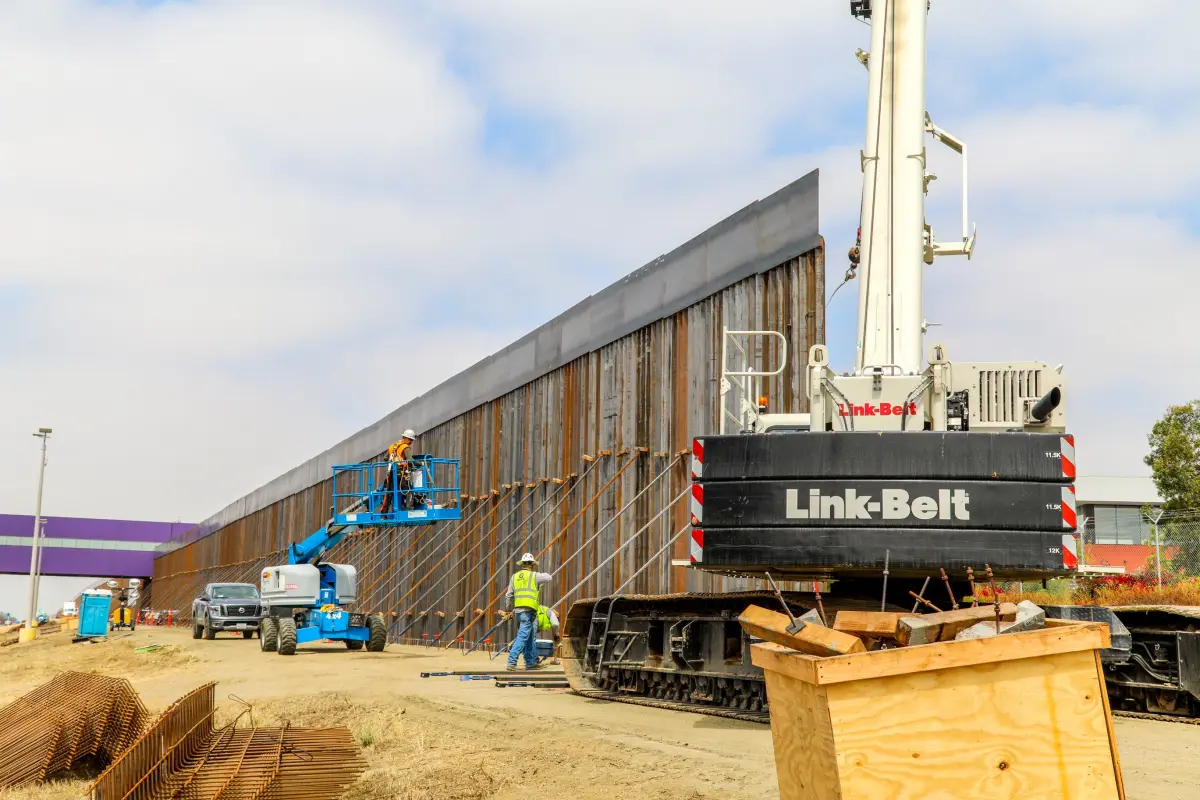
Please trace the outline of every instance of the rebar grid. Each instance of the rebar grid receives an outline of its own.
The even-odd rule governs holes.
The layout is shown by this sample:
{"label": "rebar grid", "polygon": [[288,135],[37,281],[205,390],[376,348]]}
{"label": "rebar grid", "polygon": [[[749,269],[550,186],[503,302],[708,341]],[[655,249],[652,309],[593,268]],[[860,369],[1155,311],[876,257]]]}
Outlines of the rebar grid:
{"label": "rebar grid", "polygon": [[40,782],[52,775],[72,768],[82,759],[92,757],[108,763],[129,747],[147,725],[149,714],[127,680],[75,672],[65,672],[0,709],[0,788],[11,788]]}
{"label": "rebar grid", "polygon": [[368,767],[348,728],[298,729],[287,726],[264,728],[254,726],[252,714],[250,727],[236,727],[249,708],[224,727],[214,728],[215,683],[209,683],[190,692],[167,709],[121,757],[111,764],[90,788],[90,800],[257,800],[261,798],[324,800],[339,797]]}

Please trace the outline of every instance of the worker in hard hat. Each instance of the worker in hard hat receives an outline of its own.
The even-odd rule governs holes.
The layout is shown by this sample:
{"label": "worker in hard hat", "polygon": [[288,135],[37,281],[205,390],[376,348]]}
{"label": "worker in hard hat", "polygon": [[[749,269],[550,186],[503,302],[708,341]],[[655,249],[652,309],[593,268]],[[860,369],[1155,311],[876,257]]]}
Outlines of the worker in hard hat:
{"label": "worker in hard hat", "polygon": [[505,597],[506,607],[512,609],[519,624],[518,631],[509,649],[507,670],[516,670],[519,657],[523,655],[526,669],[538,669],[539,665],[536,649],[536,630],[539,611],[542,606],[540,600],[541,592],[551,581],[551,574],[536,571],[537,563],[534,556],[528,552],[523,554],[518,564],[518,569],[511,578]]}
{"label": "worker in hard hat", "polygon": [[[400,491],[406,493],[411,488],[410,466],[408,462],[412,445],[416,435],[412,429],[406,429],[398,441],[389,446],[388,453],[389,467],[384,485],[385,493],[379,513],[387,513],[391,508],[395,478],[398,474],[400,480]],[[410,506],[407,494],[402,499],[406,508]]]}
{"label": "worker in hard hat", "polygon": [[[550,654],[547,659],[552,664],[558,663],[557,658],[552,657],[558,646],[561,636],[560,622],[553,608],[546,606],[540,606],[537,615],[537,649],[542,649],[543,642],[548,643]],[[549,636],[548,640],[544,637]]]}

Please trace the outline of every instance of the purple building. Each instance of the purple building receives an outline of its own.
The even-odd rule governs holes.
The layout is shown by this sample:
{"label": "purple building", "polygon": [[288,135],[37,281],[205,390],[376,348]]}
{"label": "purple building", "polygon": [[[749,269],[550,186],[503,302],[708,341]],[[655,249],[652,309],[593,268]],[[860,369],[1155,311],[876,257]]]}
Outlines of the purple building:
{"label": "purple building", "polygon": [[[152,522],[59,517],[44,517],[40,573],[44,575],[73,576],[92,576],[109,578],[152,577],[155,546],[195,525],[191,523]],[[0,515],[0,573],[29,573],[34,521],[31,515]]]}

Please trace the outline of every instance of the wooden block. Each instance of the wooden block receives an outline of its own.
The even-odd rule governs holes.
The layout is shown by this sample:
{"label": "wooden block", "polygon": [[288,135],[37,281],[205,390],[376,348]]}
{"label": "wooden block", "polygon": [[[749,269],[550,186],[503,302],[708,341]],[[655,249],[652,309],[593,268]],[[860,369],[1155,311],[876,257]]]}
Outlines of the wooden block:
{"label": "wooden block", "polygon": [[751,660],[765,672],[780,799],[824,800],[877,797],[913,800],[969,797],[973,800],[1007,800],[1017,797],[1073,798],[1077,800],[1122,800],[1125,796],[1099,652],[1110,644],[1106,624],[1072,623],[989,639],[946,643],[824,658],[813,657],[773,643],[754,643]]}
{"label": "wooden block", "polygon": [[878,612],[841,610],[837,612],[833,627],[834,630],[852,634],[861,637],[895,639],[900,618],[913,616],[905,612]]}
{"label": "wooden block", "polygon": [[[832,658],[818,658],[772,643],[752,644],[752,664],[785,672],[793,677],[823,685],[1005,661],[1040,657],[1048,654],[1103,649],[1112,646],[1108,624],[1061,621],[1067,624],[1035,631],[981,640],[952,641],[911,648],[897,648],[862,654],[853,654]],[[759,660],[775,657],[770,664]]]}
{"label": "wooden block", "polygon": [[[920,645],[952,640],[959,632],[976,623],[995,618],[995,611],[992,604],[918,616],[912,615],[905,616],[898,624],[896,640],[903,645]],[[1016,619],[1017,607],[1012,603],[1000,603],[1000,618],[1002,622],[1010,622]]]}
{"label": "wooden block", "polygon": [[752,604],[739,616],[738,621],[746,631],[757,637],[786,646],[798,651],[818,656],[831,656],[866,652],[863,642],[854,636],[814,624],[808,624],[797,634],[788,633],[787,628],[792,623],[788,616]]}

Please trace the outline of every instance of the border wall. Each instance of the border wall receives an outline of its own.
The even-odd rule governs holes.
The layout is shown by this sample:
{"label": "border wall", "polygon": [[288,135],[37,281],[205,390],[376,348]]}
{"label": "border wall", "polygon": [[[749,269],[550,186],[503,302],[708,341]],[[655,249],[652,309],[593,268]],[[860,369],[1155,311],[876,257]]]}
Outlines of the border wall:
{"label": "border wall", "polygon": [[[718,429],[721,328],[778,330],[788,340],[787,367],[781,375],[762,380],[773,412],[807,412],[803,383],[808,348],[824,341],[825,256],[818,230],[819,172],[815,171],[747,207],[377,422],[241,499],[158,548],[145,606],[174,610],[184,622],[205,583],[219,581],[258,582],[260,569],[286,561],[286,547],[319,529],[330,515],[332,465],[378,460],[406,427],[418,431],[414,452],[460,459],[463,521],[418,528],[365,529],[346,537],[324,560],[357,566],[359,610],[386,615],[392,640],[474,638],[494,624],[515,559],[525,550],[539,554],[540,570],[557,574],[543,596],[563,618],[572,601],[620,589],[628,594],[734,590],[745,583],[671,565],[687,559],[689,457],[691,437]],[[755,370],[773,370],[780,358],[772,341],[754,349]]]}

